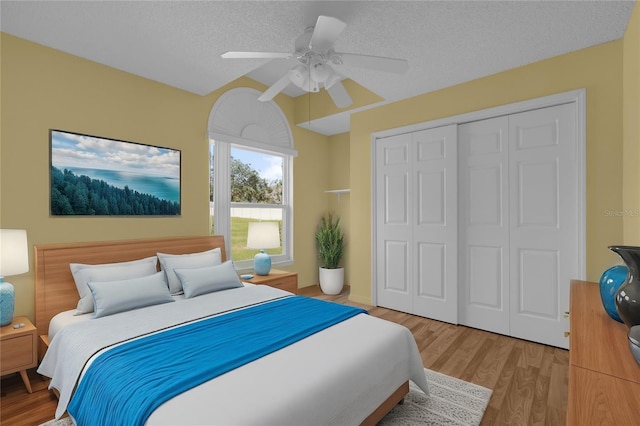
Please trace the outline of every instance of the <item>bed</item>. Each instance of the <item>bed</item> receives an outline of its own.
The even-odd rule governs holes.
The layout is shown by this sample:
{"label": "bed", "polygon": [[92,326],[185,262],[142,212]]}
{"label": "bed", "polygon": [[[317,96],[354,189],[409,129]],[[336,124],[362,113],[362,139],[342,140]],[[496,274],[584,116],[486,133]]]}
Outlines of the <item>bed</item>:
{"label": "bed", "polygon": [[[405,327],[360,312],[350,317],[217,376],[172,397],[155,408],[144,422],[149,425],[176,424],[223,424],[300,425],[323,424],[375,424],[404,397],[408,390],[408,381],[412,380],[426,392],[428,391],[421,358],[412,335]],[[242,314],[251,309],[305,301],[285,291],[265,286],[241,285],[237,287],[187,298],[175,296],[175,303],[158,304],[85,321],[79,320],[63,321],[53,338],[49,339],[50,323],[77,307],[79,296],[69,265],[73,263],[90,264],[106,264],[143,259],[160,253],[183,255],[218,249],[223,263],[226,259],[223,237],[219,236],[188,236],[151,239],[39,245],[35,246],[35,322],[40,336],[41,374],[51,378],[50,388],[60,395],[56,418],[64,415],[68,403],[83,406],[81,387],[92,389],[98,387],[89,371],[102,353],[117,350],[119,345],[137,340],[139,335],[154,335],[156,328],[174,330],[199,324],[208,333],[212,327],[203,323]],[[173,385],[171,375],[167,375],[166,382]],[[202,364],[210,363],[209,357],[204,356]]]}

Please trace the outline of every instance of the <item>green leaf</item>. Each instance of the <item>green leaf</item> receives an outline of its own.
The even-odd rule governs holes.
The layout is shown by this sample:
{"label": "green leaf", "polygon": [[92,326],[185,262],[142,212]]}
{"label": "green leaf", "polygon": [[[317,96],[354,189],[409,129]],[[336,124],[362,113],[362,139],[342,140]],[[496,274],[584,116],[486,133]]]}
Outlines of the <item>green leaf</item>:
{"label": "green leaf", "polygon": [[318,254],[324,267],[328,269],[335,269],[339,268],[339,264],[344,254],[344,236],[341,229],[339,218],[334,218],[330,212],[327,216],[323,216],[315,236],[318,250]]}

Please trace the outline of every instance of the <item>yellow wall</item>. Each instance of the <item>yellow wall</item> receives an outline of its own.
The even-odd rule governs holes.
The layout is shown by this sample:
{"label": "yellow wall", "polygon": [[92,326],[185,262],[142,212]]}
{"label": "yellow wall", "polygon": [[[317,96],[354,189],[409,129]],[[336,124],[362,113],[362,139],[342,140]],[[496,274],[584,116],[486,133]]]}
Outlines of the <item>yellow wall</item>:
{"label": "yellow wall", "polygon": [[[329,137],[329,181],[328,190],[349,189],[349,170],[350,156],[349,133],[343,133]],[[345,238],[345,248],[352,244],[350,229],[351,229],[350,212],[350,193],[338,195],[328,194],[326,196],[328,203],[328,211],[339,217]],[[350,268],[345,267],[345,284],[349,284],[351,275]],[[342,263],[344,265],[349,265],[349,260],[348,251],[346,251]]]}
{"label": "yellow wall", "polygon": [[[0,222],[2,228],[27,228],[30,245],[64,242],[140,238],[177,235],[207,235],[209,227],[208,210],[208,142],[206,138],[208,116],[213,105],[221,94],[232,87],[247,86],[263,90],[264,86],[245,77],[207,96],[199,96],[8,35],[0,32],[1,57]],[[182,153],[182,213],[180,217],[149,218],[139,217],[49,217],[49,132],[51,128],[179,149]],[[276,99],[289,121],[299,155],[294,161],[294,251],[295,263],[286,269],[298,271],[301,286],[317,283],[317,266],[313,236],[317,220],[327,207],[327,202],[321,193],[328,187],[328,138],[294,126],[294,101],[280,94]],[[31,272],[10,278],[16,289],[16,314],[33,317],[33,256],[31,252]]]}
{"label": "yellow wall", "polygon": [[350,148],[351,224],[349,253],[351,276],[351,300],[369,304],[371,296],[371,134],[377,131],[399,127],[581,88],[587,89],[587,279],[597,280],[604,269],[617,261],[617,257],[607,249],[607,245],[618,244],[622,241],[623,228],[622,217],[607,216],[604,210],[620,210],[622,205],[622,39],[510,70],[427,94],[351,115]]}
{"label": "yellow wall", "polygon": [[640,3],[636,2],[633,12],[627,27],[623,41],[623,169],[624,180],[623,185],[623,218],[624,230],[623,243],[627,245],[640,245]]}
{"label": "yellow wall", "polygon": [[[328,172],[330,159],[327,147],[327,137],[298,127],[295,131],[292,126],[293,133],[304,133],[304,136],[294,136],[300,154],[294,161],[294,246],[295,264],[290,267],[282,269],[298,272],[299,287],[313,285],[318,283],[318,259],[315,241],[315,232],[321,217],[327,209],[327,201],[323,194],[329,184]],[[299,149],[304,142],[304,153]],[[305,141],[297,143],[299,139]]]}

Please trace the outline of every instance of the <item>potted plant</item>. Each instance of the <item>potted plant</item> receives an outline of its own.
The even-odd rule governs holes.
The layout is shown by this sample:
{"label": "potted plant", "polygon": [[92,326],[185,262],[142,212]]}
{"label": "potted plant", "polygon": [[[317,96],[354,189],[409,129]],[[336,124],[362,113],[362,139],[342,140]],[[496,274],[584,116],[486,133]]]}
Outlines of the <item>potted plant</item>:
{"label": "potted plant", "polygon": [[342,291],[344,280],[344,268],[340,267],[339,264],[344,254],[344,237],[340,225],[340,220],[337,216],[334,220],[333,214],[328,214],[327,217],[323,216],[315,236],[318,250],[318,254],[322,264],[319,269],[319,279],[321,288],[324,293],[333,295],[338,294]]}

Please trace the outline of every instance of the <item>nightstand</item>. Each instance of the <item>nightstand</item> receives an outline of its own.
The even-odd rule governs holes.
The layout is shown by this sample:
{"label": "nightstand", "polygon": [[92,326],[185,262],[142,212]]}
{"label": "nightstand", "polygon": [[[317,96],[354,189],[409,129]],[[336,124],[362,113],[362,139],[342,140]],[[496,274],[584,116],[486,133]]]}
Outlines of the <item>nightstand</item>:
{"label": "nightstand", "polygon": [[[0,328],[0,375],[4,375],[12,373],[19,372],[28,392],[32,393],[31,385],[26,370],[37,366],[37,330],[27,317],[21,316],[16,316],[11,324]],[[24,327],[18,328],[13,328],[13,325],[24,323]]]}
{"label": "nightstand", "polygon": [[50,344],[49,336],[47,335],[40,335],[39,339],[38,350],[38,362],[42,361],[47,351]]}
{"label": "nightstand", "polygon": [[297,294],[298,286],[298,278],[297,273],[271,269],[270,273],[266,276],[254,275],[254,278],[248,280],[242,279],[244,281],[254,284],[263,285],[267,285]]}

